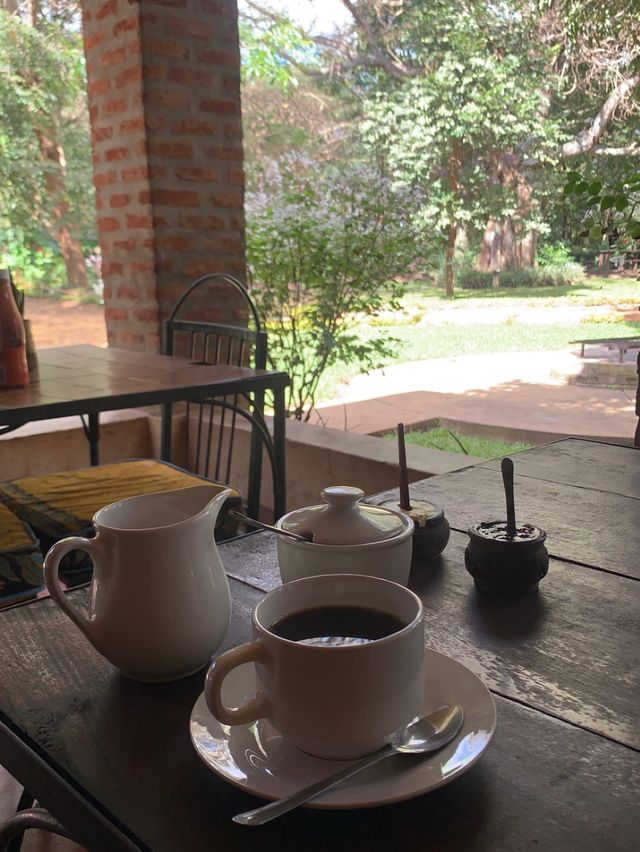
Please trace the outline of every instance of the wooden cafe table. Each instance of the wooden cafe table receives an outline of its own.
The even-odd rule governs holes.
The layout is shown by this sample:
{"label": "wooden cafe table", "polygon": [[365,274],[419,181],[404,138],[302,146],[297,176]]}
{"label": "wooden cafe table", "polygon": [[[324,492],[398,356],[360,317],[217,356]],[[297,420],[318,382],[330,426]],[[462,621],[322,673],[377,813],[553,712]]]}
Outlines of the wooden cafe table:
{"label": "wooden cafe table", "polygon": [[[144,352],[98,347],[90,344],[38,350],[39,381],[24,388],[0,390],[0,434],[33,421],[77,415],[88,418],[85,429],[89,443],[91,464],[98,464],[99,416],[101,412],[184,401],[196,402],[207,398],[269,390],[274,394],[274,430],[275,482],[285,482],[285,389],[290,382],[286,373],[225,365],[197,364],[185,359]],[[164,419],[161,459],[170,460],[171,437],[170,420]],[[284,506],[284,493],[280,493],[277,501]]]}
{"label": "wooden cafe table", "polygon": [[[486,462],[411,485],[412,495],[441,503],[452,526],[451,539],[440,560],[413,566],[410,585],[424,600],[426,646],[455,658],[476,673],[492,691],[499,723],[492,743],[477,764],[455,781],[411,801],[364,810],[298,810],[260,828],[236,826],[230,817],[259,802],[218,778],[198,759],[189,739],[189,713],[203,686],[203,672],[173,684],[150,686],[127,681],[102,659],[50,600],[45,599],[0,612],[0,762],[92,850],[152,850],[156,852],[259,850],[423,850],[427,852],[465,850],[564,852],[627,852],[638,847],[640,832],[639,612],[640,591],[640,453],[635,449],[569,438],[514,455],[518,517],[547,529],[551,565],[538,593],[514,600],[480,596],[462,562],[469,523],[504,516],[500,462]],[[221,551],[232,589],[234,614],[224,649],[248,640],[251,610],[264,593],[279,583],[273,535],[259,532],[222,545]],[[88,599],[87,588],[70,592],[77,602]]]}

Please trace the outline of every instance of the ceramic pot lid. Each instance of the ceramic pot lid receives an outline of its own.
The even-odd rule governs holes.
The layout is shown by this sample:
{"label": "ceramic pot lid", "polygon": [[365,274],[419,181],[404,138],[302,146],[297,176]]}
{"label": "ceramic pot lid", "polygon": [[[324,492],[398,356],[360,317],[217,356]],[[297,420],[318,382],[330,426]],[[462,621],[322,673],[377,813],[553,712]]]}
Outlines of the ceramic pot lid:
{"label": "ceramic pot lid", "polygon": [[329,486],[320,493],[326,504],[302,508],[291,512],[282,519],[280,526],[293,532],[313,532],[313,543],[320,544],[347,545],[368,543],[390,539],[401,534],[405,527],[402,518],[396,513],[381,507],[359,504],[365,493],[359,488],[348,486]]}

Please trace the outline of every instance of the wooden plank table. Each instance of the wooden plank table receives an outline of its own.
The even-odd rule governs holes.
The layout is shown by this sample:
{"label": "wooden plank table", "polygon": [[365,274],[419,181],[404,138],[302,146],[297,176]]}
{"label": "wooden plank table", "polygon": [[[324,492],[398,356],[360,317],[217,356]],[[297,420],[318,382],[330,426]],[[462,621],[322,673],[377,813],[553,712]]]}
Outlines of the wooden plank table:
{"label": "wooden plank table", "polygon": [[[290,382],[287,373],[224,365],[213,365],[193,363],[186,359],[145,352],[101,348],[90,344],[39,350],[39,381],[24,388],[0,389],[0,434],[30,422],[76,415],[87,418],[85,429],[89,443],[91,464],[98,464],[99,416],[101,412],[186,401],[197,402],[207,398],[272,391],[274,400],[274,446],[278,505],[284,507],[285,457],[285,389]],[[164,418],[161,454],[163,460],[171,459],[171,424]]]}
{"label": "wooden plank table", "polygon": [[[91,646],[49,599],[0,612],[4,654],[0,658],[0,762],[30,786],[35,795],[92,849],[167,852],[246,849],[256,841],[262,850],[419,850],[548,850],[552,852],[635,850],[640,830],[640,727],[637,709],[640,696],[638,550],[632,537],[617,553],[616,572],[608,568],[607,543],[584,538],[584,523],[576,523],[572,540],[566,518],[549,532],[550,551],[557,550],[538,594],[512,600],[478,595],[462,561],[468,536],[454,528],[444,555],[430,563],[414,564],[409,584],[425,602],[425,644],[462,662],[479,675],[495,695],[499,726],[490,748],[475,767],[453,783],[405,803],[363,811],[298,811],[255,831],[231,823],[231,816],[259,802],[220,780],[200,762],[189,742],[188,723],[191,707],[202,689],[204,672],[173,684],[145,685],[124,680]],[[524,499],[523,484],[544,488],[551,468],[557,480],[564,475],[549,457],[563,453],[569,492],[557,491],[557,501],[584,490],[584,504],[600,503],[601,529],[624,505],[635,506],[637,525],[640,497],[625,494],[640,465],[638,451],[571,439],[516,455],[516,498]],[[279,584],[274,537],[261,531],[222,545],[221,554],[231,581],[235,612],[224,649],[248,639],[251,609],[267,590]],[[427,497],[440,498],[449,516],[462,525],[480,509],[492,509],[493,489],[501,488],[500,473],[491,463],[411,485]],[[609,456],[619,459],[608,479],[609,490],[580,484],[580,459],[594,458],[606,465]],[[483,478],[468,503],[469,485],[476,474]],[[70,592],[78,600],[87,599],[88,588]],[[561,555],[564,551],[581,555],[575,562]],[[542,498],[530,506],[535,514],[543,506]]]}

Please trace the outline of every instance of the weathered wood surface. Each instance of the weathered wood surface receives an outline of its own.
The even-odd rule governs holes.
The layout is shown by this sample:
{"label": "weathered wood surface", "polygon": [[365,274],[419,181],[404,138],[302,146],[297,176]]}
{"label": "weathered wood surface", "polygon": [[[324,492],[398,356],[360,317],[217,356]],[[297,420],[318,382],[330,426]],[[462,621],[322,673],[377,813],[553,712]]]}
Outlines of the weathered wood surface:
{"label": "weathered wood surface", "polygon": [[[191,707],[202,688],[204,671],[175,684],[143,685],[123,679],[88,643],[51,601],[42,601],[0,614],[5,651],[0,659],[0,710],[25,732],[108,813],[115,814],[139,840],[141,847],[160,852],[209,852],[213,849],[246,850],[251,839],[246,828],[232,824],[231,815],[258,802],[217,778],[199,760],[189,741],[188,723]],[[532,848],[554,852],[627,852],[635,846],[640,828],[637,791],[640,782],[638,755],[630,749],[499,697],[496,739],[476,767],[450,785],[406,803],[366,811],[325,812],[301,810],[260,829],[259,845],[263,851],[348,849],[352,852],[389,849],[494,852]],[[234,617],[225,647],[248,639],[250,612],[260,593],[233,581]],[[87,597],[87,589],[72,593],[76,599]]]}
{"label": "weathered wood surface", "polygon": [[[512,456],[517,474],[549,481],[604,491],[608,494],[615,493],[640,499],[640,453],[637,448],[593,441],[570,438],[517,453]],[[500,459],[482,463],[477,466],[500,470]],[[630,442],[633,436],[629,435]]]}
{"label": "weathered wood surface", "polygon": [[90,344],[42,350],[38,352],[40,381],[26,387],[0,390],[0,424],[16,425],[35,420],[97,412],[183,400],[199,400],[204,394],[223,395],[259,389],[284,388],[289,382],[287,374],[221,364],[211,365],[195,364],[186,359],[166,356],[154,353],[102,348]]}
{"label": "weathered wood surface", "polygon": [[[520,467],[516,456],[515,497],[517,522],[530,522],[547,531],[547,550],[552,556],[640,579],[640,500],[615,493],[605,494],[597,490],[519,475]],[[465,532],[471,524],[506,518],[506,504],[499,464],[496,470],[478,467],[471,467],[411,483],[410,490],[412,498],[429,500],[442,506],[452,528]],[[370,498],[375,503],[394,498],[396,491],[388,491]]]}
{"label": "weathered wood surface", "polygon": [[[413,567],[409,585],[422,598],[426,610],[425,637],[427,646],[453,657],[478,674],[491,689],[580,726],[640,749],[640,720],[637,710],[640,694],[640,585],[637,581],[552,560],[547,577],[541,582],[539,593],[513,599],[478,594],[463,562],[467,536],[454,531],[441,558]],[[280,584],[274,533],[261,533],[220,547],[226,572],[267,592]]]}

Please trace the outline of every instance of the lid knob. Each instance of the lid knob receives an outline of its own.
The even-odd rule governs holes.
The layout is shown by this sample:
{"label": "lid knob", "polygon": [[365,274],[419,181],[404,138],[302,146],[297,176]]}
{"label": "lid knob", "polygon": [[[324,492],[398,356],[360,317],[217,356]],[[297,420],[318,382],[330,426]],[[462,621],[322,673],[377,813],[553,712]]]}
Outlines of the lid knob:
{"label": "lid knob", "polygon": [[355,507],[358,501],[364,497],[364,491],[360,488],[349,486],[328,486],[321,491],[321,495],[324,501],[331,507],[346,509],[350,507]]}

